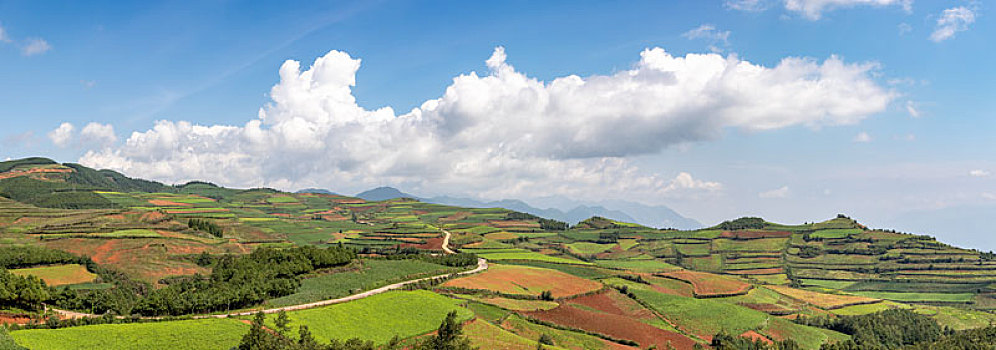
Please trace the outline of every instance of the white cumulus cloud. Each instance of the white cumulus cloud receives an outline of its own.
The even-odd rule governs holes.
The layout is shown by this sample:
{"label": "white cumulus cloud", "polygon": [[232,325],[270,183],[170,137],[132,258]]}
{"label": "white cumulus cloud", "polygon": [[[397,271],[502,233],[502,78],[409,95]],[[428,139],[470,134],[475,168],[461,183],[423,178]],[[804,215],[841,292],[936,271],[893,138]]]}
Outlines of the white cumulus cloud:
{"label": "white cumulus cloud", "polygon": [[280,82],[270,90],[271,102],[259,110],[258,117],[240,126],[200,125],[184,121],[158,121],[152,129],[133,133],[120,147],[89,151],[79,161],[84,164],[172,182],[200,179],[236,186],[267,186],[290,189],[315,186],[355,189],[378,184],[404,184],[409,188],[438,193],[455,188],[493,198],[521,197],[525,195],[564,195],[579,199],[632,196],[648,199],[719,191],[721,184],[697,179],[684,172],[673,178],[640,170],[626,159],[630,156],[656,153],[670,146],[719,138],[726,129],[761,131],[800,125],[814,128],[855,123],[886,108],[897,95],[871,78],[877,65],[869,63],[846,63],[834,56],[821,62],[806,58],[786,58],[773,67],[757,65],[732,55],[694,54],[676,57],[659,48],[644,50],[634,68],[613,74],[584,77],[572,75],[543,82],[519,72],[508,63],[504,48],[498,47],[487,61],[488,74],[469,73],[455,77],[443,95],[401,115],[390,108],[367,109],[358,105],[351,91],[360,62],[343,52],[333,50],[304,69],[299,61],[287,60],[279,70]]}
{"label": "white cumulus cloud", "polygon": [[935,29],[929,39],[935,42],[940,42],[954,37],[957,32],[968,30],[969,25],[975,22],[976,15],[974,11],[963,6],[953,8],[945,9],[937,20]]}
{"label": "white cumulus cloud", "polygon": [[115,134],[113,125],[107,124],[103,124],[92,122],[84,126],[81,130],[80,135],[80,139],[82,143],[104,146],[109,146],[117,141],[117,137]]}
{"label": "white cumulus cloud", "polygon": [[789,188],[787,186],[783,186],[783,187],[776,189],[768,191],[762,192],[758,194],[759,198],[770,199],[787,198],[790,192]]}
{"label": "white cumulus cloud", "polygon": [[74,137],[74,132],[75,128],[72,123],[65,122],[60,124],[57,128],[51,131],[47,134],[49,138],[56,146],[60,147],[64,147],[68,146]]}
{"label": "white cumulus cloud", "polygon": [[37,38],[31,38],[26,40],[22,48],[23,55],[28,56],[32,56],[42,54],[48,51],[52,48],[48,42],[43,39]]}

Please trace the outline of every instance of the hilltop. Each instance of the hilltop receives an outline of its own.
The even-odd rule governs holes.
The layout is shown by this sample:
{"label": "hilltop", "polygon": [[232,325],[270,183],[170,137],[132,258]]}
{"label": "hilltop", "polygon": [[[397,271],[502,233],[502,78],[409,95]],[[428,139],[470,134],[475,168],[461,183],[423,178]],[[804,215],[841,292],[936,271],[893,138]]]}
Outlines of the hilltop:
{"label": "hilltop", "polygon": [[[374,200],[325,193],[289,193],[267,188],[231,189],[200,181],[172,186],[40,158],[0,162],[0,281],[14,293],[0,294],[0,321],[22,323],[35,320],[38,329],[11,331],[11,340],[35,348],[69,349],[82,346],[224,348],[235,346],[249,326],[237,320],[255,309],[288,307],[291,326],[307,325],[318,340],[359,338],[384,346],[394,335],[411,341],[433,331],[451,310],[464,325],[469,342],[484,348],[533,349],[544,334],[552,348],[636,349],[673,347],[688,349],[744,337],[764,342],[792,341],[806,349],[858,340],[869,345],[868,333],[857,334],[833,322],[866,322],[849,317],[869,317],[894,329],[916,321],[925,342],[971,335],[956,331],[986,327],[996,320],[996,254],[954,247],[928,236],[870,228],[843,214],[814,224],[789,225],[743,217],[698,230],[659,229],[597,215],[571,224],[504,208],[471,208],[428,203],[410,198]],[[406,281],[416,281],[401,290],[366,296],[362,293]],[[222,318],[153,321],[162,316],[200,317],[207,314],[234,315]],[[349,296],[361,296],[333,305],[307,306]],[[71,310],[57,315],[85,318],[59,321],[53,309]],[[128,338],[130,343],[95,343]],[[277,329],[271,316],[266,327]]]}

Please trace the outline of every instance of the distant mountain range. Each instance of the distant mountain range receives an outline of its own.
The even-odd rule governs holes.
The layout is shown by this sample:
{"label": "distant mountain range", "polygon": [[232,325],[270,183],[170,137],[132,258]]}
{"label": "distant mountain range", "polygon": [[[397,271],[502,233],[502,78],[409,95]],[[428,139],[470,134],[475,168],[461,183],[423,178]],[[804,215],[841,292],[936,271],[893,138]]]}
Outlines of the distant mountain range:
{"label": "distant mountain range", "polygon": [[[619,221],[632,222],[647,226],[661,228],[695,229],[703,227],[701,223],[693,219],[685,217],[665,206],[652,206],[624,201],[613,201],[595,205],[587,203],[572,202],[573,208],[566,210],[554,208],[540,209],[520,200],[479,201],[474,199],[443,196],[423,198],[403,192],[391,187],[379,187],[356,194],[356,197],[371,201],[379,201],[398,198],[411,198],[430,203],[455,206],[485,208],[502,208],[531,214],[546,218],[558,220],[574,224],[594,216],[599,216]],[[330,191],[318,192],[311,190],[306,190],[313,193],[325,193]]]}

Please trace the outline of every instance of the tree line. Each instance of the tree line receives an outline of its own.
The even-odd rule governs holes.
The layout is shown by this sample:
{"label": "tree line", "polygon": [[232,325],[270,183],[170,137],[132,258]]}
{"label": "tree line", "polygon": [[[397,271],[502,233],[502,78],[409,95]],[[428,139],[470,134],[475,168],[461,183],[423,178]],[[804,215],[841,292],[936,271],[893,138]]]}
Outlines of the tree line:
{"label": "tree line", "polygon": [[296,339],[290,335],[289,318],[285,312],[281,311],[274,322],[274,329],[268,329],[265,325],[265,314],[257,313],[252,321],[250,329],[242,338],[237,350],[373,350],[377,349],[386,350],[397,350],[401,349],[418,350],[477,350],[471,344],[469,339],[464,335],[461,322],[457,319],[457,315],[455,311],[449,313],[441,323],[435,334],[415,341],[411,344],[405,344],[396,336],[384,346],[378,347],[371,341],[365,341],[355,338],[343,341],[334,339],[327,344],[321,344],[313,336],[306,325],[299,326]]}
{"label": "tree line", "polygon": [[218,225],[208,220],[202,219],[192,218],[188,220],[188,227],[195,230],[206,232],[210,234],[215,237],[221,238],[223,235],[223,229]]}

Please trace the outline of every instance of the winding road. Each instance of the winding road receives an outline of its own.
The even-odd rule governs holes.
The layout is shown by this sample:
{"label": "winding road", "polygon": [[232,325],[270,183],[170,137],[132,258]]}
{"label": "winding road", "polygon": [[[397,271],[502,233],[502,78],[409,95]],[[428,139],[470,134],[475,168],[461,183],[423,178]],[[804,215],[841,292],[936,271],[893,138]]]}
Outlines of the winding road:
{"label": "winding road", "polygon": [[[260,312],[267,314],[276,313],[283,311],[301,310],[343,303],[369,297],[375,295],[402,288],[407,285],[429,280],[442,279],[454,275],[453,273],[415,279],[396,283],[371,290],[355,294],[340,298],[324,300],[315,302],[288,306],[261,310],[254,310],[228,313],[224,314],[196,315],[192,317],[196,319],[223,318],[237,316],[248,316]],[[83,313],[53,308],[46,306],[46,310],[54,312],[61,315],[66,318],[78,318],[101,317],[102,315]],[[476,269],[455,273],[457,275],[466,275],[473,274],[487,270],[489,266],[486,259],[482,258],[478,258],[478,263]],[[449,248],[450,232],[440,229],[445,235],[442,248],[446,254],[454,254],[455,252]],[[143,319],[160,319],[163,317],[143,317]],[[124,318],[124,316],[118,316],[118,318]]]}

